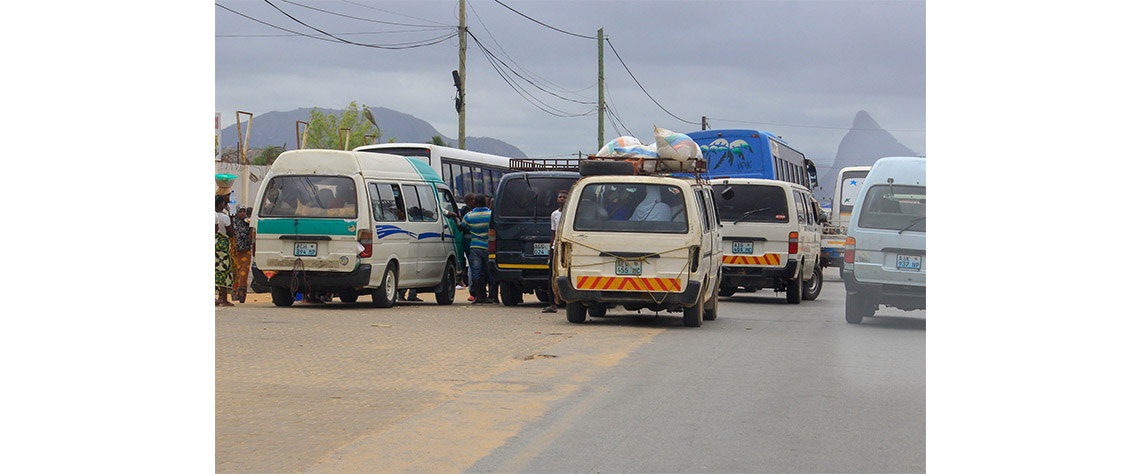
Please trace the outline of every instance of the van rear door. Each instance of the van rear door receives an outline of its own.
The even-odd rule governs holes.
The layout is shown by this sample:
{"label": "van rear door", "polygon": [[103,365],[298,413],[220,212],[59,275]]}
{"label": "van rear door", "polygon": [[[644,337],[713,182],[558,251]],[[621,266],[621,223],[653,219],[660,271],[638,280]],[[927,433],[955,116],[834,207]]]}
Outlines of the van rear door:
{"label": "van rear door", "polygon": [[[783,187],[774,185],[718,184],[713,186],[713,194],[723,226],[722,232],[723,250],[722,262],[726,265],[777,268],[784,267],[788,261],[789,230],[794,228],[790,225],[794,216],[790,213],[797,211],[793,203],[790,207],[788,193]],[[732,190],[732,198],[726,199],[722,194],[729,186]]]}
{"label": "van rear door", "polygon": [[361,214],[357,197],[357,186],[352,178],[345,176],[282,175],[274,177],[268,182],[257,212],[257,250],[255,261],[259,269],[274,271],[301,269],[313,271],[352,272],[359,263],[359,244],[357,238]]}

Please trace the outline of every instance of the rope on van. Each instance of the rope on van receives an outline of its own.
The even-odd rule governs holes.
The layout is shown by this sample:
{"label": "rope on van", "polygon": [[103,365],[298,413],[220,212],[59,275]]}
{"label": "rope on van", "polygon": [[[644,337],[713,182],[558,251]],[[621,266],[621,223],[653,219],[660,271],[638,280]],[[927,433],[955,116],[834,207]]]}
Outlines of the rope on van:
{"label": "rope on van", "polygon": [[[290,294],[295,295],[300,287],[300,283],[303,281],[305,288],[305,295],[309,295],[311,292],[311,286],[307,280],[307,276],[305,273],[304,264],[301,258],[296,258],[293,266],[290,287]],[[300,278],[298,278],[298,274],[300,274]]]}
{"label": "rope on van", "polygon": [[[569,239],[563,238],[563,240],[575,245],[580,245],[584,247],[599,252],[602,256],[611,257],[615,260],[586,264],[581,264],[577,265],[571,264],[567,266],[570,269],[581,267],[585,267],[612,264],[619,260],[628,262],[631,261],[639,261],[644,263],[650,257],[660,257],[665,254],[683,250],[688,250],[691,246],[686,246],[660,252],[652,253],[637,257],[625,257],[579,242]],[[656,304],[661,304],[667,297],[668,291],[663,292],[662,298],[658,300],[651,290],[647,289],[645,291]],[[691,276],[691,265],[687,260],[682,269],[677,275],[676,279],[680,280],[682,274],[688,272]]]}

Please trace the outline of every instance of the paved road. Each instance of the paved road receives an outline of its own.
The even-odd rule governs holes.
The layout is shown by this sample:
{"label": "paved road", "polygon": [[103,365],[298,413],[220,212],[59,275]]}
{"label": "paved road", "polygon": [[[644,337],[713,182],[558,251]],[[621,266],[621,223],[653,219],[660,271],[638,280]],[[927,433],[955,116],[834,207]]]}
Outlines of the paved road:
{"label": "paved road", "polygon": [[921,471],[925,469],[925,313],[887,310],[855,327],[842,319],[842,284],[831,269],[821,299],[792,307],[771,291],[721,300],[721,317],[698,328],[683,328],[679,315],[591,318],[584,326],[565,323],[564,314],[542,314],[532,297],[520,307],[456,305],[441,307],[430,301],[372,310],[365,296],[358,305],[301,305],[279,309],[264,301],[217,310],[216,466],[219,471],[566,472],[858,472]]}

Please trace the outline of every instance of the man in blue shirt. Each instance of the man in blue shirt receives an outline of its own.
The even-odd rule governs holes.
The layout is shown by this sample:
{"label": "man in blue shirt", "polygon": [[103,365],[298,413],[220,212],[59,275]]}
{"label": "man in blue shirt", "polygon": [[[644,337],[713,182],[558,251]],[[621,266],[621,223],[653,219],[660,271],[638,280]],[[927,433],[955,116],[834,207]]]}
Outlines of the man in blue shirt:
{"label": "man in blue shirt", "polygon": [[465,214],[460,222],[460,227],[470,233],[470,248],[468,258],[469,270],[471,281],[470,294],[475,298],[474,303],[481,304],[490,302],[486,293],[487,286],[486,282],[489,276],[488,239],[491,211],[486,205],[486,198],[482,195],[476,195],[473,200],[474,208],[469,212]]}

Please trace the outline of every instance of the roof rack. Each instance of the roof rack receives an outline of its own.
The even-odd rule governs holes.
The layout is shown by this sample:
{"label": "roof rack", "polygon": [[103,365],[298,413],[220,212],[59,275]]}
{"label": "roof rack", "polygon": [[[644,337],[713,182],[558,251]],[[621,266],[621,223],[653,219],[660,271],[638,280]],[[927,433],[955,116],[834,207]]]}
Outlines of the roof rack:
{"label": "roof rack", "polygon": [[693,164],[682,167],[690,169],[684,171],[666,170],[661,162],[668,161],[674,161],[660,158],[603,156],[589,155],[584,158],[556,158],[510,159],[509,167],[515,171],[579,171],[581,162],[588,160],[611,161],[623,161],[633,163],[639,175],[658,175],[693,174],[699,177],[707,173],[708,161],[700,158],[692,158],[686,161]]}

